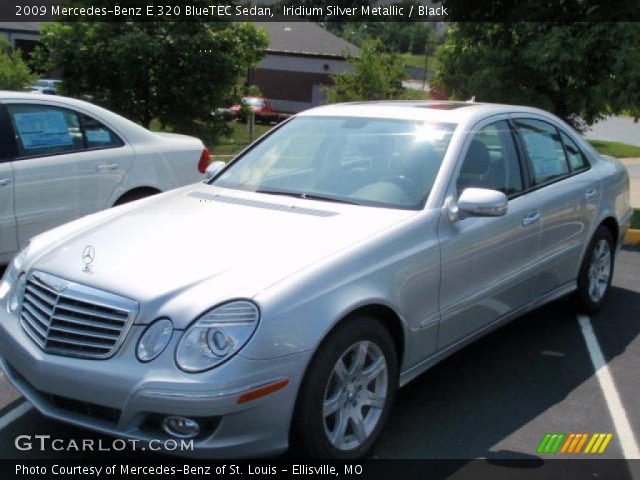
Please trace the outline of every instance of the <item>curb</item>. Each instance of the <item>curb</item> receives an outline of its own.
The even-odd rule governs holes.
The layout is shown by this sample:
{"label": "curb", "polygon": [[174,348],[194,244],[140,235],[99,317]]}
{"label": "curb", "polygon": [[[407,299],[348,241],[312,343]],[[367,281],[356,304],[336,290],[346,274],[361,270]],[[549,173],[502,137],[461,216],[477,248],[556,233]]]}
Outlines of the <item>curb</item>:
{"label": "curb", "polygon": [[636,245],[640,244],[640,229],[629,229],[626,234],[625,236],[624,243],[626,245]]}

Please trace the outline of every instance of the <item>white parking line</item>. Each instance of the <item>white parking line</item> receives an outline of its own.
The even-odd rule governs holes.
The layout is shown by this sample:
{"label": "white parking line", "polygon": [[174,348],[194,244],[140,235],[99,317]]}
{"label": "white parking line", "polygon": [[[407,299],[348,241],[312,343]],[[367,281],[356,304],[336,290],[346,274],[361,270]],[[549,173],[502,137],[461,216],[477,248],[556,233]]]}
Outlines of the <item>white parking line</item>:
{"label": "white parking line", "polygon": [[618,392],[592,327],[589,317],[584,315],[578,315],[577,318],[591,358],[593,365],[607,404],[625,459],[640,459],[640,451]]}
{"label": "white parking line", "polygon": [[27,400],[5,414],[4,416],[0,417],[0,430],[4,429],[8,425],[22,416],[32,409],[34,407]]}

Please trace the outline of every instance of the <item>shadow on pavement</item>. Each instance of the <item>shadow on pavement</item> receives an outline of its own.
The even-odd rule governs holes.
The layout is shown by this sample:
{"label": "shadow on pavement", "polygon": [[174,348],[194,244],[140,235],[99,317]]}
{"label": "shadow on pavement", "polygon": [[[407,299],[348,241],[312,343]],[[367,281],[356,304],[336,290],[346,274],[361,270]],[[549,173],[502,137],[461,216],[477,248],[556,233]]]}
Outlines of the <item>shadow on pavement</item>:
{"label": "shadow on pavement", "polygon": [[[575,399],[574,391],[594,377],[594,370],[570,301],[560,300],[527,315],[496,331],[462,350],[431,369],[401,390],[388,423],[372,453],[373,458],[412,458],[455,459],[485,458],[489,461],[530,460],[527,465],[532,468],[549,460],[535,454],[540,438],[532,435],[520,451],[503,450],[496,446],[507,437],[521,430],[531,429],[530,424],[555,406],[564,401],[573,408],[582,408],[581,402],[596,403],[602,395],[599,388],[592,398]],[[627,262],[640,262],[640,255],[634,255],[626,248],[616,266],[616,275],[623,281],[614,281],[609,299],[601,312],[591,320],[608,364],[626,351],[631,343],[638,340],[640,332],[640,292],[621,287],[634,285],[640,270]],[[592,418],[585,412],[585,424],[592,424],[612,428],[605,402]],[[558,423],[550,422],[546,431],[559,431]]]}

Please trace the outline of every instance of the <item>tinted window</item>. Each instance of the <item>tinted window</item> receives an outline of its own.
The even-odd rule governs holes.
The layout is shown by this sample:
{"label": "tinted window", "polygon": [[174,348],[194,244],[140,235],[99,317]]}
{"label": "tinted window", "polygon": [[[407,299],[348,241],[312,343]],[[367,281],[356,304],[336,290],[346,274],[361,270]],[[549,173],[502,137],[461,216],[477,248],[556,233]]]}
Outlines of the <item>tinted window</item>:
{"label": "tinted window", "polygon": [[523,184],[519,160],[512,133],[506,121],[499,121],[483,128],[474,134],[460,171],[457,183],[459,194],[466,188],[473,187],[498,190],[508,195],[514,194],[523,190]]}
{"label": "tinted window", "polygon": [[8,105],[9,111],[19,150],[19,157],[56,154],[80,150],[84,148],[84,141],[77,114],[70,110],[56,107],[40,105]]}
{"label": "tinted window", "polygon": [[566,154],[571,170],[572,171],[576,171],[584,169],[589,166],[586,157],[573,140],[572,140],[565,134],[561,132],[562,141],[563,141]]}
{"label": "tinted window", "polygon": [[534,184],[540,184],[568,174],[569,170],[563,147],[558,130],[554,126],[542,121],[529,119],[525,120],[519,119],[516,122],[518,126],[526,149],[534,170]]}
{"label": "tinted window", "polygon": [[81,113],[80,115],[86,138],[88,148],[100,148],[122,146],[123,144],[122,140],[108,128],[98,121]]}

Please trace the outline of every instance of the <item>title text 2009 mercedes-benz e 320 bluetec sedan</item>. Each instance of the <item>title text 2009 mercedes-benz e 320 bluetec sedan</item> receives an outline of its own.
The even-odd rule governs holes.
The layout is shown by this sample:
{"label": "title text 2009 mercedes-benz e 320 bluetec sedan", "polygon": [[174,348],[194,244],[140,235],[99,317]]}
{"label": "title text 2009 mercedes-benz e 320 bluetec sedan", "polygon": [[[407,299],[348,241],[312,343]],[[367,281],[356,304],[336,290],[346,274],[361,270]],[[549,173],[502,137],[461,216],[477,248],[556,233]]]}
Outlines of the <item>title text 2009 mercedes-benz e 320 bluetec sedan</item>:
{"label": "title text 2009 mercedes-benz e 320 bluetec sedan", "polygon": [[345,458],[364,454],[379,434],[393,402],[395,390],[465,344],[509,320],[561,296],[573,294],[580,309],[595,312],[604,302],[611,280],[614,257],[630,221],[629,186],[626,170],[615,160],[602,158],[562,121],[542,111],[523,107],[475,104],[414,102],[336,105],[306,111],[271,131],[225,167],[212,163],[208,181],[88,216],[34,238],[9,267],[0,286],[0,353],[6,377],[45,415],[109,434],[137,438],[194,438],[195,454],[211,457],[262,455],[284,451],[291,441],[314,456]]}

